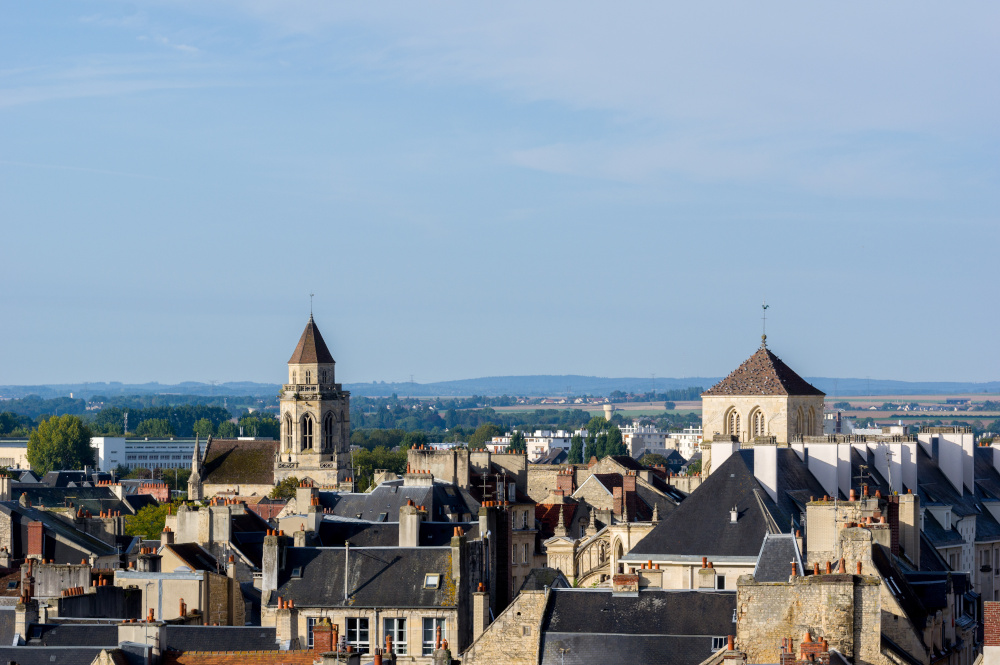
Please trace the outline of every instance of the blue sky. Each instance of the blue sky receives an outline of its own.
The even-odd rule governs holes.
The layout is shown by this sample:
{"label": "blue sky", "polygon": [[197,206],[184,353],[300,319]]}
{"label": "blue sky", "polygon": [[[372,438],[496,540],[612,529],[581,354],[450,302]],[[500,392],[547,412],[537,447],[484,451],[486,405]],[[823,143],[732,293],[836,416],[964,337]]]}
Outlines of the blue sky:
{"label": "blue sky", "polygon": [[315,316],[338,361],[339,381],[439,380],[503,374],[721,375],[750,355],[759,343],[761,298],[769,299],[769,346],[804,375],[924,380],[997,380],[1000,375],[995,339],[1000,317],[992,302],[997,281],[1000,7],[986,1],[941,8],[905,3],[631,3],[624,8],[601,3],[311,2],[303,0],[0,2],[0,209],[4,324],[0,328],[0,385],[84,381],[280,380],[315,293]]}

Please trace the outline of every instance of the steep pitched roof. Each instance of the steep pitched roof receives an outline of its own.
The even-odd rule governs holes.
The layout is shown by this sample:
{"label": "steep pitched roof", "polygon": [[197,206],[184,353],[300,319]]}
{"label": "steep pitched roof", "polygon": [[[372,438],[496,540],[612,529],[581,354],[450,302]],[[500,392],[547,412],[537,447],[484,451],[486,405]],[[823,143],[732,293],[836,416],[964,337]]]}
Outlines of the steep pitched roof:
{"label": "steep pitched roof", "polygon": [[229,484],[274,484],[274,459],[278,441],[254,441],[227,439],[212,439],[206,447],[201,474],[202,483]]}
{"label": "steep pitched roof", "polygon": [[725,378],[702,395],[824,395],[824,393],[807,382],[763,345],[755,353]]}
{"label": "steep pitched roof", "polygon": [[335,362],[322,336],[311,315],[309,320],[291,357],[287,364],[331,364]]}

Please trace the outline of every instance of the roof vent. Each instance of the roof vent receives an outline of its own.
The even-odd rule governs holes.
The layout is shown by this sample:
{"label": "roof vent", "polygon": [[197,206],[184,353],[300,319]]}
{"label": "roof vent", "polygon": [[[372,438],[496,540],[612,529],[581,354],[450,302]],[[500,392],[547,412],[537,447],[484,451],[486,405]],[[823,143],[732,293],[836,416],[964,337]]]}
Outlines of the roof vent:
{"label": "roof vent", "polygon": [[738,508],[734,505],[730,512],[730,522],[735,524],[738,520]]}

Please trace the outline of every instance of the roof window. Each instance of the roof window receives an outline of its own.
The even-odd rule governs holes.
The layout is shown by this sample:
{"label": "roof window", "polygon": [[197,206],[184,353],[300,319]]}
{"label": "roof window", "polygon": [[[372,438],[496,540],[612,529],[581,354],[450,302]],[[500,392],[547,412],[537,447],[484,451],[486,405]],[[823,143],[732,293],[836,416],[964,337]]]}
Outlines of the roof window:
{"label": "roof window", "polygon": [[294,567],[291,572],[291,576],[292,578],[301,579],[302,575],[302,568],[300,567]]}
{"label": "roof window", "polygon": [[440,582],[440,574],[434,573],[430,573],[425,575],[424,584],[424,589],[438,589]]}

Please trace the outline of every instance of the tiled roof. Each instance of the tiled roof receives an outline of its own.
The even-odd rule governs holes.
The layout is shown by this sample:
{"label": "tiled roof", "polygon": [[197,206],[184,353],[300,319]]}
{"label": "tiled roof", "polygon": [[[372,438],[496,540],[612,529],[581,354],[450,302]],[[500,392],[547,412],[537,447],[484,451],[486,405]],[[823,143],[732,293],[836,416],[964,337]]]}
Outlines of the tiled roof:
{"label": "tiled roof", "polygon": [[287,364],[329,364],[335,362],[322,336],[311,315],[309,320],[291,357]]}
{"label": "tiled roof", "polygon": [[321,659],[321,654],[312,650],[261,652],[248,652],[240,650],[224,652],[217,651],[209,652],[199,651],[177,652],[169,651],[164,653],[161,660],[162,665],[311,665]]}
{"label": "tiled roof", "polygon": [[724,379],[702,394],[707,396],[720,395],[816,395],[820,396],[825,395],[802,378],[782,361],[765,346],[761,348]]}
{"label": "tiled roof", "polygon": [[211,439],[207,445],[203,460],[201,476],[203,484],[251,484],[274,485],[274,460],[278,441],[255,441],[228,439]]}
{"label": "tiled roof", "polygon": [[552,537],[558,524],[560,510],[562,511],[565,528],[569,528],[571,524],[577,508],[577,503],[563,503],[561,504],[537,504],[535,508],[535,518],[540,524],[540,534],[543,539]]}

